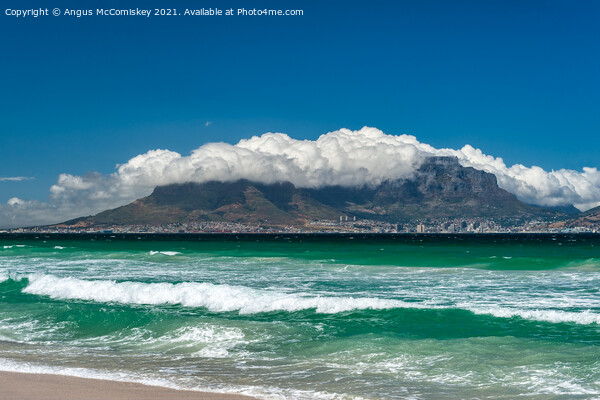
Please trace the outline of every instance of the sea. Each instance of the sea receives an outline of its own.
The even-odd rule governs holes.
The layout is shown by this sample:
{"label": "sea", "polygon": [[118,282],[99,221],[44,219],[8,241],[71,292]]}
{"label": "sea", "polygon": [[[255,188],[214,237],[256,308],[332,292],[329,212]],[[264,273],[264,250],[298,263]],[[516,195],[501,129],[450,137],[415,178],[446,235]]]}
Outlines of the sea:
{"label": "sea", "polygon": [[266,399],[600,399],[600,234],[363,235],[343,234],[235,235],[160,235],[144,234],[18,235],[0,234],[0,370],[57,374],[137,382],[174,388],[246,394]]}

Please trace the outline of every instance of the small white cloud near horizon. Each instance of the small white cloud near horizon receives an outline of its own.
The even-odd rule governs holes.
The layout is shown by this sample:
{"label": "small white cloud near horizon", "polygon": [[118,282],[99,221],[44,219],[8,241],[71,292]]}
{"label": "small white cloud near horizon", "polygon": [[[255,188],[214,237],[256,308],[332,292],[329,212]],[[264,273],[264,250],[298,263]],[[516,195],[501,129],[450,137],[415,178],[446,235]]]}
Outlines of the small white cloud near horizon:
{"label": "small white cloud near horizon", "polygon": [[25,202],[22,200],[16,197],[12,197],[14,198],[9,199],[7,203],[10,206],[19,206],[24,204]]}
{"label": "small white cloud near horizon", "polygon": [[31,180],[36,179],[33,177],[18,176],[16,177],[0,177],[0,182],[3,181],[20,181]]}
{"label": "small white cloud near horizon", "polygon": [[211,121],[206,121],[205,123],[205,127],[208,127],[212,125],[214,123]]}
{"label": "small white cloud near horizon", "polygon": [[459,149],[437,149],[410,135],[389,135],[375,128],[364,127],[356,131],[342,129],[324,134],[315,140],[296,140],[283,133],[269,133],[242,140],[233,145],[221,142],[204,144],[186,156],[166,149],[150,150],[116,166],[115,172],[109,175],[90,173],[80,176],[62,173],[50,190],[48,202],[31,201],[14,198],[4,205],[0,205],[0,227],[40,225],[60,222],[77,217],[90,215],[126,204],[136,199],[149,195],[156,186],[183,182],[230,181],[245,179],[266,183],[288,181],[299,187],[319,187],[329,185],[355,186],[374,185],[390,179],[410,179],[416,172],[425,158],[433,156],[455,156],[464,167],[471,167],[494,174],[500,187],[516,195],[523,202],[543,206],[558,206],[573,205],[582,211],[600,205],[600,171],[595,167],[585,167],[580,171],[565,169],[547,171],[539,167],[519,164],[507,166],[502,158],[488,155],[468,144]]}

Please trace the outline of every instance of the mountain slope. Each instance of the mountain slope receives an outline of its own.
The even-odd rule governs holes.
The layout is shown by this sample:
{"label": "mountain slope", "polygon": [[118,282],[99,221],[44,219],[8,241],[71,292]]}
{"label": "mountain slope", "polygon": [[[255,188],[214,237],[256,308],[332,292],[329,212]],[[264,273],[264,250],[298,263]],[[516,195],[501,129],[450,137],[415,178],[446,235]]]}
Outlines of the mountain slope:
{"label": "mountain slope", "polygon": [[593,228],[597,229],[600,228],[600,206],[598,206],[582,213],[578,216],[564,221],[561,221],[551,224],[550,227],[559,229],[566,228],[584,227],[589,228]]}

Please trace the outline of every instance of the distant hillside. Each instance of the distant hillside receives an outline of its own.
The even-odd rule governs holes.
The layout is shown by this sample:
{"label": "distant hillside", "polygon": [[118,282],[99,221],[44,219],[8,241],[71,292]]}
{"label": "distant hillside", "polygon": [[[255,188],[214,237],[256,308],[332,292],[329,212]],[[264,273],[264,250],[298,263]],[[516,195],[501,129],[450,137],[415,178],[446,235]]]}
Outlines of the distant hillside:
{"label": "distant hillside", "polygon": [[562,221],[557,222],[550,225],[551,228],[556,228],[560,229],[563,228],[586,227],[600,227],[600,206],[598,206],[580,214],[577,217]]}
{"label": "distant hillside", "polygon": [[493,174],[460,165],[454,157],[431,157],[424,162],[413,179],[388,181],[373,187],[353,187],[331,186],[314,189],[297,188],[291,183],[264,184],[242,180],[234,182],[214,182],[175,184],[157,187],[150,196],[137,200],[130,204],[89,217],[69,221],[65,224],[82,226],[112,224],[161,224],[197,221],[226,221],[252,224],[257,223],[268,225],[302,225],[311,220],[320,219],[334,220],[344,216],[399,222],[422,218],[461,217],[513,217],[522,218],[564,216],[565,212],[528,205],[520,201],[513,195],[498,187],[496,178]]}

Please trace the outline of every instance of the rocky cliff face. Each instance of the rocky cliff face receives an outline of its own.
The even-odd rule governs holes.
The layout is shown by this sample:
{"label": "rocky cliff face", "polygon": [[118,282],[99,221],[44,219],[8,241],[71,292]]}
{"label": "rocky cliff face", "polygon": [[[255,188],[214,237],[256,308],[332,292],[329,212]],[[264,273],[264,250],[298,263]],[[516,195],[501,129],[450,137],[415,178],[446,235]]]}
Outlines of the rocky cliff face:
{"label": "rocky cliff face", "polygon": [[448,157],[432,157],[425,160],[413,179],[407,180],[387,181],[375,187],[351,188],[334,187],[308,190],[314,198],[325,204],[329,204],[348,213],[362,217],[369,217],[393,221],[401,221],[418,218],[461,217],[520,217],[549,216],[557,213],[552,211],[528,205],[521,202],[513,195],[498,187],[496,177],[492,174],[472,168],[461,167],[456,158]]}
{"label": "rocky cliff face", "polygon": [[432,157],[425,160],[413,179],[388,181],[375,186],[351,187],[331,186],[314,189],[298,188],[288,182],[272,184],[264,184],[242,180],[234,182],[217,182],[176,184],[159,187],[149,196],[113,210],[109,210],[85,219],[85,224],[160,224],[193,221],[225,221],[279,225],[301,225],[313,219],[337,219],[340,215],[399,222],[420,218],[461,217],[521,217],[554,216],[561,212],[524,204],[513,195],[498,187],[495,175],[461,166],[455,157]]}

